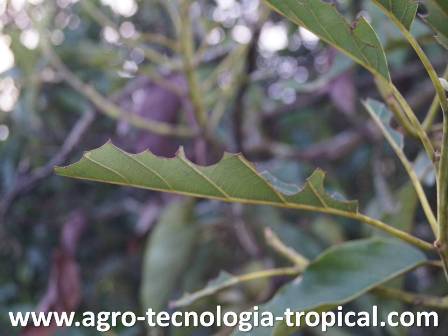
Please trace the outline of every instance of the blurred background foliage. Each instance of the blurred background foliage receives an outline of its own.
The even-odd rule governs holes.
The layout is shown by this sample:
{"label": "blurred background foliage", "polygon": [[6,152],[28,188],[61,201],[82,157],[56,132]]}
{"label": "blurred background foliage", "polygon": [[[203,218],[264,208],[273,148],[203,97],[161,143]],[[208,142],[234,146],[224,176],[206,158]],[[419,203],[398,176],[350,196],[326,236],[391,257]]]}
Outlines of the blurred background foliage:
{"label": "blurred background foliage", "polygon": [[[261,171],[266,170],[285,181],[301,184],[317,165],[328,172],[327,187],[350,199],[359,199],[364,211],[430,241],[431,237],[406,175],[359,103],[363,97],[379,97],[371,77],[348,59],[318,40],[317,36],[282,19],[257,0],[140,1],[136,0],[1,0],[0,5],[0,322],[0,335],[17,334],[9,328],[8,311],[45,310],[111,310],[143,312],[148,305],[161,310],[184,293],[201,289],[222,270],[235,275],[288,264],[266,244],[263,233],[269,227],[286,244],[311,259],[332,244],[375,234],[361,224],[344,219],[271,208],[226,204],[205,200],[190,201],[177,197],[119,187],[79,182],[54,176],[51,167],[78,159],[84,150],[100,146],[109,139],[133,153],[147,149],[170,158],[181,144],[191,160],[204,165],[216,162],[224,151],[244,153]],[[422,119],[435,94],[418,60],[397,31],[369,1],[340,1],[335,1],[340,11],[351,20],[363,14],[371,21],[386,48],[393,79]],[[196,302],[187,309],[206,310],[218,303],[236,311],[267,300],[290,277],[275,277],[242,284]],[[407,289],[437,294],[446,290],[439,273],[424,267],[403,280]],[[412,29],[441,73],[447,57],[426,26],[418,20]],[[331,331],[338,335],[366,334],[377,335],[424,334],[422,330],[337,330]],[[95,335],[91,330],[28,329],[20,332],[29,335]],[[143,325],[132,329],[116,328],[109,335],[144,335]],[[196,111],[203,111],[210,134],[198,134]],[[164,330],[169,335],[207,335],[211,330]],[[350,305],[361,310],[376,299],[367,294]],[[418,156],[417,146],[410,141],[405,148],[411,159]],[[436,197],[432,179],[426,182],[432,200]],[[430,135],[436,140],[440,136],[437,122]],[[304,330],[304,334],[320,334],[314,330]],[[445,334],[442,328],[432,334]]]}

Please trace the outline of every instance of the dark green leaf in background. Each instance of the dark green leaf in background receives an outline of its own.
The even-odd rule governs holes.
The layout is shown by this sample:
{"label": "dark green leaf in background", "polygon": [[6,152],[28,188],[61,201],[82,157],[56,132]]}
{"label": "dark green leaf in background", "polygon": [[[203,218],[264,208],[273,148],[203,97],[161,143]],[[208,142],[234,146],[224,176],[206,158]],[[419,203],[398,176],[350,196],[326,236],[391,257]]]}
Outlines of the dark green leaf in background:
{"label": "dark green leaf in background", "polygon": [[415,223],[415,215],[417,208],[418,202],[418,198],[412,183],[408,182],[398,189],[395,195],[397,203],[393,213],[388,213],[384,215],[382,219],[386,222],[389,223],[395,227],[407,232],[411,232],[414,227]]}
{"label": "dark green leaf in background", "polygon": [[[422,252],[411,246],[395,240],[374,238],[346,243],[330,248],[308,266],[302,277],[286,285],[276,294],[272,300],[260,308],[265,311],[269,311],[278,316],[282,315],[287,308],[299,312],[326,310],[347,303],[373,288],[395,277],[412,269],[425,261],[425,256]],[[276,327],[275,331],[268,328],[258,328],[252,331],[250,335],[273,335],[281,330],[285,331],[283,324]]]}
{"label": "dark green leaf in background", "polygon": [[166,306],[173,292],[181,289],[180,281],[182,273],[188,266],[195,244],[197,237],[197,227],[192,219],[192,208],[193,202],[189,200],[174,202],[166,208],[149,239],[145,250],[142,275],[141,295],[141,299],[144,311],[151,308],[157,311],[163,310]]}

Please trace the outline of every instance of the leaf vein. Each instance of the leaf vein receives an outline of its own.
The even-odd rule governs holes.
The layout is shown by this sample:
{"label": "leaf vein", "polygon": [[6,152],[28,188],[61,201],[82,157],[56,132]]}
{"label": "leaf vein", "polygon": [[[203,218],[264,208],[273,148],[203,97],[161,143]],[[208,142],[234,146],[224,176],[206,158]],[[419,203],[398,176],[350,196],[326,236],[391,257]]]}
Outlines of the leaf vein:
{"label": "leaf vein", "polygon": [[130,183],[130,182],[125,176],[114,169],[107,166],[97,161],[90,157],[89,153],[83,156],[89,161],[113,173],[118,176],[126,183]]}

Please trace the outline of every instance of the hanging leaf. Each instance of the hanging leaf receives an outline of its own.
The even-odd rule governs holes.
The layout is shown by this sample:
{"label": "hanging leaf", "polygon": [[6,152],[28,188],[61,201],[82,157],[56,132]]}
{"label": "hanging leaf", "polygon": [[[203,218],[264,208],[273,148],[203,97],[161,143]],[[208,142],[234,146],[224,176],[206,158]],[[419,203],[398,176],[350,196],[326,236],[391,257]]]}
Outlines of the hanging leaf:
{"label": "hanging leaf", "polygon": [[415,215],[418,203],[418,198],[414,189],[413,184],[409,182],[405,184],[397,191],[395,196],[398,202],[398,206],[393,213],[385,214],[384,219],[385,222],[390,223],[395,227],[407,232],[411,232],[412,231],[415,219]]}
{"label": "hanging leaf", "polygon": [[171,297],[179,282],[179,278],[189,263],[189,259],[193,250],[197,235],[197,228],[192,221],[191,217],[192,207],[192,201],[183,201],[179,202],[174,202],[165,209],[154,231],[149,238],[145,251],[142,275],[141,300],[144,310],[151,308],[157,311],[163,310]]}
{"label": "hanging leaf", "polygon": [[366,109],[372,118],[385,134],[388,135],[395,145],[401,150],[403,150],[404,144],[404,138],[402,134],[393,128],[391,126],[392,114],[386,106],[386,105],[380,102],[373,99],[367,98],[363,103]]}
{"label": "hanging leaf", "polygon": [[298,25],[304,27],[312,32],[331,45],[340,50],[373,73],[382,77],[390,82],[390,77],[386,57],[384,51],[376,33],[367,21],[362,17],[351,25],[345,19],[336,9],[334,5],[321,0],[265,0],[271,7]]}
{"label": "hanging leaf", "polygon": [[377,5],[390,16],[392,16],[402,24],[406,29],[410,30],[411,26],[416,15],[417,9],[418,9],[418,5],[417,1],[413,0],[393,0],[395,1],[387,0],[373,0]]}
{"label": "hanging leaf", "polygon": [[421,184],[420,179],[414,169],[414,165],[408,160],[403,150],[403,136],[390,126],[390,122],[392,114],[383,103],[370,99],[368,99],[362,102],[364,106],[374,121],[381,130],[383,134],[400,160],[414,186],[426,216],[434,232],[437,232],[437,221]]}
{"label": "hanging leaf", "polygon": [[436,38],[441,45],[448,49],[448,1],[444,0],[426,0],[424,3],[426,7],[427,11],[427,15],[422,15],[423,20],[437,33]]}
{"label": "hanging leaf", "polygon": [[[370,290],[395,277],[408,271],[421,264],[426,260],[423,253],[411,246],[398,241],[389,239],[374,238],[350,242],[330,248],[308,266],[302,277],[286,285],[266,304],[260,307],[260,311],[270,311],[276,316],[282,316],[285,310],[289,308],[293,311],[302,312],[328,310],[351,301]],[[278,323],[274,329],[258,327],[249,334],[258,336],[271,335],[276,335],[285,330],[286,325]]]}
{"label": "hanging leaf", "polygon": [[257,172],[254,166],[239,154],[225,154],[221,161],[214,165],[205,167],[196,165],[186,158],[181,147],[174,158],[160,158],[147,151],[137,154],[130,154],[123,151],[108,142],[100,148],[87,152],[79,162],[66,167],[57,167],[56,172],[63,176],[135,187],[232,202],[267,205],[332,213],[346,213],[357,214],[357,202],[340,200],[327,194],[324,189],[324,172],[318,169],[310,176],[302,189],[295,185],[288,185],[287,189],[284,183],[272,180],[273,184],[262,175]]}

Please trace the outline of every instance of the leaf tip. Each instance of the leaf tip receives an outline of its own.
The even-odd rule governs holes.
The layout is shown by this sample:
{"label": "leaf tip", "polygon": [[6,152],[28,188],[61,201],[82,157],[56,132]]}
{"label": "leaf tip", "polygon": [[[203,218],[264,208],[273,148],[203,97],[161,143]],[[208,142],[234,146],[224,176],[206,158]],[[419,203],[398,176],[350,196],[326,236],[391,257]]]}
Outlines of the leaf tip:
{"label": "leaf tip", "polygon": [[61,175],[63,173],[64,167],[60,166],[54,166],[53,168],[53,172],[58,175]]}
{"label": "leaf tip", "polygon": [[223,159],[236,158],[245,160],[245,159],[242,153],[239,152],[237,153],[224,152],[220,161]]}
{"label": "leaf tip", "polygon": [[326,172],[322,169],[319,167],[317,167],[313,172],[309,178],[307,179],[312,179],[316,177],[318,177],[323,180],[325,178],[326,174]]}
{"label": "leaf tip", "polygon": [[180,146],[176,152],[175,155],[175,157],[178,157],[182,159],[187,159],[184,147],[182,146]]}

